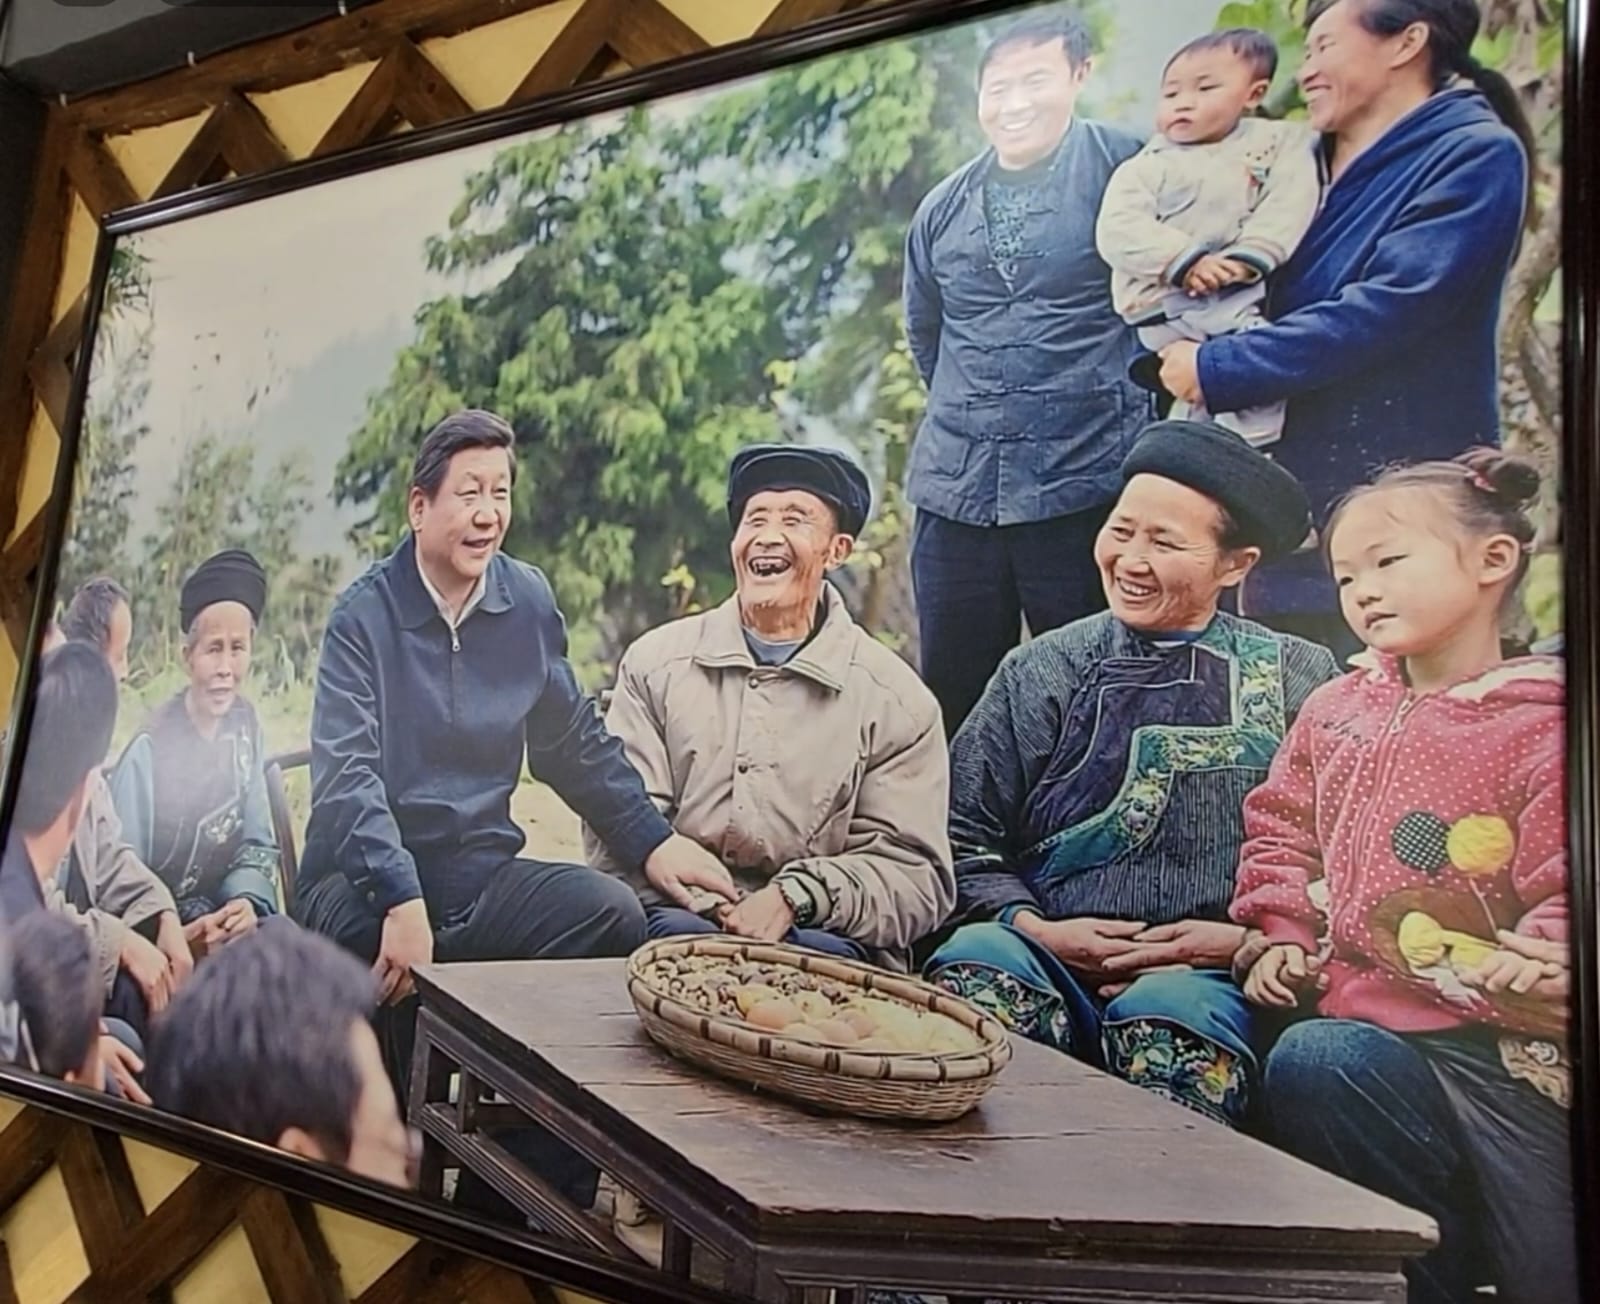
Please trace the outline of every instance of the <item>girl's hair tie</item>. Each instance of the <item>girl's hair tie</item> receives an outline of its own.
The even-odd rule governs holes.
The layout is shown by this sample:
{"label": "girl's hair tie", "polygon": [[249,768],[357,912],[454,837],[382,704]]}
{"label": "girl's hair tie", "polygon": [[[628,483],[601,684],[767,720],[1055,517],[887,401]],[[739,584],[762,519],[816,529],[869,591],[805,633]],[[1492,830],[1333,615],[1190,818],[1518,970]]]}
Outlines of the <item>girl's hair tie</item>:
{"label": "girl's hair tie", "polygon": [[1491,496],[1496,495],[1497,491],[1491,481],[1481,472],[1473,468],[1467,467],[1466,472],[1468,482],[1475,488]]}

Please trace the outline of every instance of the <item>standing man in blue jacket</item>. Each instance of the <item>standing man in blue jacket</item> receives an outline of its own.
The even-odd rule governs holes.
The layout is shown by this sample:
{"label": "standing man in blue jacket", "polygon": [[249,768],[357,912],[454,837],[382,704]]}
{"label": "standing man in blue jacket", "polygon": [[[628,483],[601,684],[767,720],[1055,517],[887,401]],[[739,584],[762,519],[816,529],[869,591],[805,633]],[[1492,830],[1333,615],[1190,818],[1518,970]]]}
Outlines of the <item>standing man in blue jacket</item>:
{"label": "standing man in blue jacket", "polygon": [[1081,18],[1068,9],[1022,18],[984,51],[978,74],[978,118],[991,146],[931,190],[913,218],[905,250],[904,307],[909,346],[929,393],[925,416],[911,453],[905,492],[916,509],[911,557],[920,628],[922,675],[940,702],[952,737],[1005,653],[1020,641],[1022,621],[1035,635],[1100,609],[1105,603],[1093,559],[1093,540],[1119,487],[1119,467],[1135,437],[1152,416],[1152,398],[1127,376],[1140,344],[1110,302],[1110,270],[1096,250],[1095,225],[1103,193],[1114,169],[1141,148],[1136,137],[1073,114],[1091,65],[1091,38]]}

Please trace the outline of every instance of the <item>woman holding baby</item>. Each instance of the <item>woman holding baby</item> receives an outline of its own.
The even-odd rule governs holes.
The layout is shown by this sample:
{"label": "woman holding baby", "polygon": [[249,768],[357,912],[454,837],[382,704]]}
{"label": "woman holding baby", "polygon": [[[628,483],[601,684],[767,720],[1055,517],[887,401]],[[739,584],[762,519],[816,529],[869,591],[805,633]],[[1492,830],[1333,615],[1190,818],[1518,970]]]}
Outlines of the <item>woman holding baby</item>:
{"label": "woman holding baby", "polygon": [[[1469,54],[1481,22],[1475,0],[1311,0],[1305,58],[1298,75],[1312,126],[1323,133],[1322,160],[1328,183],[1320,209],[1301,243],[1270,283],[1266,326],[1196,342],[1179,341],[1162,349],[1161,382],[1175,397],[1218,413],[1287,401],[1282,437],[1271,452],[1308,490],[1319,530],[1333,501],[1384,462],[1450,457],[1469,446],[1498,443],[1496,332],[1502,289],[1519,238],[1528,188],[1531,133],[1508,83]],[[1317,550],[1309,548],[1253,575],[1242,602],[1251,615],[1349,653],[1355,647],[1339,616],[1335,591]]]}

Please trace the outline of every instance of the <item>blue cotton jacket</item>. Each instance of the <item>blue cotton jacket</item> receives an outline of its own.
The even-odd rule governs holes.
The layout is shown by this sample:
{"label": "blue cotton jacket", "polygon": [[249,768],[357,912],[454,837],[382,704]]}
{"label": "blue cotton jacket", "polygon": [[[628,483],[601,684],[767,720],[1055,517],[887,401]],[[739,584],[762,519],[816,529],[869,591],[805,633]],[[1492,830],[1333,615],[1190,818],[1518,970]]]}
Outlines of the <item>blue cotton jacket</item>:
{"label": "blue cotton jacket", "polygon": [[992,149],[958,170],[928,193],[912,219],[905,250],[904,309],[909,346],[928,391],[925,415],[910,455],[905,492],[915,507],[947,519],[980,526],[1028,523],[1098,506],[1117,495],[1121,458],[1153,413],[1150,397],[1127,379],[1128,366],[1140,350],[1136,336],[1111,307],[1110,270],[1095,248],[1095,225],[1105,187],[1118,165],[1139,151],[1139,140],[1093,121],[1073,120],[1024,216],[1014,279],[1004,277],[992,253],[983,196],[984,183],[995,163]]}
{"label": "blue cotton jacket", "polygon": [[1175,646],[1158,645],[1103,611],[1042,635],[1008,654],[951,744],[951,832],[960,922],[994,917],[1008,922],[1023,907],[1054,920],[1087,917],[1140,920],[1152,925],[1186,919],[1226,920],[1244,834],[1243,799],[1265,776],[1284,735],[1310,693],[1338,673],[1332,655],[1322,646],[1219,612],[1203,633]]}
{"label": "blue cotton jacket", "polygon": [[532,775],[549,784],[629,868],[639,865],[671,832],[566,660],[565,626],[547,579],[536,569],[498,553],[489,565],[483,599],[453,634],[421,581],[411,536],[354,582],[337,601],[324,636],[312,717],[312,807],[304,857],[304,882],[342,871],[377,913],[422,896],[435,926],[465,914],[493,874],[520,853],[525,838],[509,811],[525,754]]}
{"label": "blue cotton jacket", "polygon": [[[1452,89],[1436,94],[1397,123],[1332,182],[1309,232],[1271,284],[1268,326],[1206,341],[1199,350],[1199,376],[1206,403],[1212,411],[1234,411],[1287,398],[1284,435],[1272,452],[1308,489],[1320,525],[1331,502],[1388,462],[1452,457],[1475,443],[1499,443],[1496,336],[1502,289],[1522,224],[1527,160],[1520,144],[1476,89]],[[1335,610],[1332,584],[1316,554],[1303,554],[1253,575],[1247,601],[1252,612]]]}

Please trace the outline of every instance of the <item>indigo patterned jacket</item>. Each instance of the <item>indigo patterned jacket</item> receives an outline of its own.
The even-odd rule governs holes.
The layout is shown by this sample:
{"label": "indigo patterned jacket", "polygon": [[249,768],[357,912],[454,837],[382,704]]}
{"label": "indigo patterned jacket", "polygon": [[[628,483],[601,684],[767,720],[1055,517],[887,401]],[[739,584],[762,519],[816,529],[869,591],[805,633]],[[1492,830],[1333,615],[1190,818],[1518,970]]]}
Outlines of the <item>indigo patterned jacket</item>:
{"label": "indigo patterned jacket", "polygon": [[239,696],[225,714],[213,739],[204,739],[190,722],[183,690],[155,709],[121,755],[108,781],[123,840],[170,890],[185,924],[236,898],[248,900],[258,915],[272,915],[278,911],[279,852],[271,821],[264,775],[265,753],[261,726],[251,703]]}
{"label": "indigo patterned jacket", "polygon": [[[1128,380],[1128,366],[1140,350],[1136,336],[1112,308],[1109,269],[1095,246],[1095,226],[1105,187],[1118,165],[1139,151],[1137,139],[1098,122],[1075,120],[1039,180],[1017,189],[1015,224],[999,242],[986,214],[984,192],[995,163],[990,149],[942,181],[921,201],[906,239],[903,302],[909,346],[928,391],[926,413],[910,454],[905,492],[915,507],[977,527],[1033,522],[1095,507],[1117,496],[1122,458],[1153,413],[1151,397]],[[996,257],[996,243],[1014,245],[1014,256]]]}
{"label": "indigo patterned jacket", "polygon": [[1288,727],[1311,691],[1338,674],[1334,657],[1324,647],[1221,612],[1199,636],[1171,645],[1152,642],[1103,612],[1039,637],[1008,654],[952,745],[952,834],[960,921],[1000,917],[1026,906],[1053,920],[1086,916],[1159,922],[1227,918],[1243,837],[1243,798],[1263,779]]}

